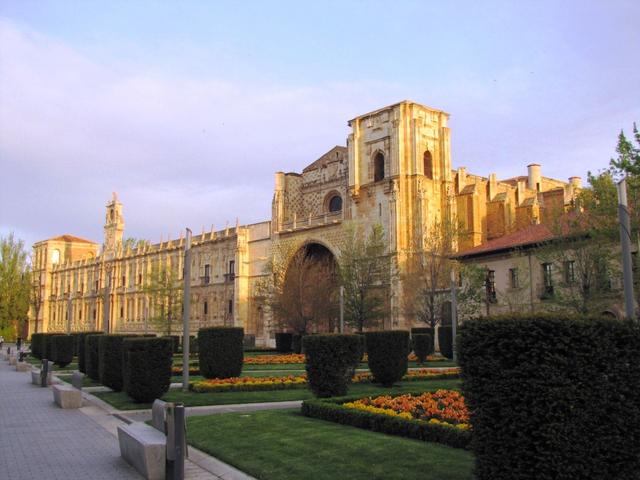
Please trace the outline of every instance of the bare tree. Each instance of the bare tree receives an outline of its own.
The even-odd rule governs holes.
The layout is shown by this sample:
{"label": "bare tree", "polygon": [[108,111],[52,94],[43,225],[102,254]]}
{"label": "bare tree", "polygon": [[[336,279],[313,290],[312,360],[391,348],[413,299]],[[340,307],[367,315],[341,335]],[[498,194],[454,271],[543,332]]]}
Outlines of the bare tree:
{"label": "bare tree", "polygon": [[171,335],[173,330],[173,325],[181,319],[182,301],[182,282],[179,278],[176,270],[166,265],[154,264],[147,282],[143,289],[144,293],[148,296],[150,304],[153,310],[153,314],[150,318],[151,322],[155,324],[160,332],[166,335]]}

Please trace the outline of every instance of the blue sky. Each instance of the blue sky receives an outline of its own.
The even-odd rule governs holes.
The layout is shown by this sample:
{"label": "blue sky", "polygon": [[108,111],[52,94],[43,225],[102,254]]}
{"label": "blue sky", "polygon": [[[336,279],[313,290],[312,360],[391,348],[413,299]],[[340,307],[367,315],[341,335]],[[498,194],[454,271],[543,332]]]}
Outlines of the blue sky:
{"label": "blue sky", "polygon": [[158,240],[160,236],[176,238],[181,228],[224,227],[225,223],[246,223],[269,219],[274,171],[298,171],[336,144],[346,144],[347,119],[406,98],[451,112],[453,164],[483,175],[497,171],[499,179],[525,173],[528,162],[542,163],[543,174],[564,179],[605,167],[614,153],[617,133],[640,118],[640,71],[638,64],[640,1],[476,2],[344,1],[340,2],[70,1],[1,0],[0,5],[0,160],[3,176],[0,192],[0,235],[13,230],[28,243],[66,232],[101,241],[104,206],[115,189],[124,203],[127,235]]}

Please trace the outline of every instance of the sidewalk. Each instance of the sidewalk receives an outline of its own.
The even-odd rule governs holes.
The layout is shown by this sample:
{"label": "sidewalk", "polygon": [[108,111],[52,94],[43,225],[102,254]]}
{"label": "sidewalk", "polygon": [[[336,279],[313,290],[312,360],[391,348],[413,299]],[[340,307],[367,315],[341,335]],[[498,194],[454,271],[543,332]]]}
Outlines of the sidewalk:
{"label": "sidewalk", "polygon": [[[74,410],[62,410],[53,403],[53,395],[50,388],[41,388],[30,383],[30,373],[17,372],[4,361],[0,361],[0,478],[67,480],[138,479],[144,478],[120,457],[116,426],[133,421],[83,390],[84,407]],[[210,479],[238,480],[253,480],[250,476],[194,448],[189,446],[189,458],[185,463],[185,479],[191,480]]]}
{"label": "sidewalk", "polygon": [[4,361],[0,361],[0,474],[1,478],[66,480],[85,479],[99,480],[124,479],[141,479],[142,477],[120,457],[118,442],[111,434],[79,410],[63,410],[54,405],[52,391],[48,388],[41,388],[30,383],[30,373],[17,372]]}

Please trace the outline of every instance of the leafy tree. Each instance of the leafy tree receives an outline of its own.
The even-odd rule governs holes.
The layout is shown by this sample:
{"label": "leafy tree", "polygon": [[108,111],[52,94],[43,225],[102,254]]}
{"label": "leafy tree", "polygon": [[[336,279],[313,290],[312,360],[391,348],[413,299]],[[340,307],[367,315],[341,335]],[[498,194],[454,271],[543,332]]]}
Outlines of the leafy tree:
{"label": "leafy tree", "polygon": [[616,149],[618,156],[616,159],[611,159],[610,166],[614,174],[618,177],[629,175],[635,177],[640,176],[640,134],[635,123],[633,124],[633,137],[638,145],[634,146],[633,142],[627,139],[623,131],[621,131],[618,137],[618,143]]}
{"label": "leafy tree", "polygon": [[332,332],[336,326],[337,312],[337,282],[335,276],[335,263],[328,257],[318,257],[305,248],[294,251],[294,247],[281,244],[275,244],[272,257],[265,268],[266,277],[258,284],[256,298],[270,311],[273,321],[278,329],[291,331],[303,336],[313,330],[317,331]]}
{"label": "leafy tree", "polygon": [[22,327],[28,316],[31,282],[30,268],[27,261],[28,257],[22,240],[16,240],[11,232],[8,237],[0,237],[0,330],[20,332]]}
{"label": "leafy tree", "polygon": [[389,304],[391,273],[391,262],[386,250],[382,226],[378,224],[374,225],[367,234],[362,226],[354,223],[345,226],[345,235],[338,261],[341,284],[344,288],[344,315],[345,323],[352,326],[356,331],[361,332],[366,328],[378,325],[382,319],[390,313]]}
{"label": "leafy tree", "polygon": [[179,278],[176,270],[166,265],[154,264],[143,290],[147,295],[152,309],[151,321],[163,335],[171,335],[175,323],[180,321],[182,308],[182,282]]}

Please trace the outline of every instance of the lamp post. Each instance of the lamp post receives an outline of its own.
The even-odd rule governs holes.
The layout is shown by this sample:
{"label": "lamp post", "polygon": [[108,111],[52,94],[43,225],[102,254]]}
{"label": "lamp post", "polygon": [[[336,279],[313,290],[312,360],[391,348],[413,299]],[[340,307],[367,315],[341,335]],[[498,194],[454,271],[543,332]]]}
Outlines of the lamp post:
{"label": "lamp post", "polygon": [[627,200],[626,178],[624,178],[617,184],[618,198],[618,212],[620,227],[620,235],[624,285],[625,313],[626,318],[631,319],[635,319],[635,311],[633,289],[632,263],[630,247],[631,241],[631,231]]}
{"label": "lamp post", "polygon": [[183,373],[183,381],[182,388],[184,392],[188,392],[189,386],[189,375],[190,333],[189,328],[190,306],[190,288],[191,266],[191,238],[192,234],[191,230],[187,227],[184,251],[183,286]]}

